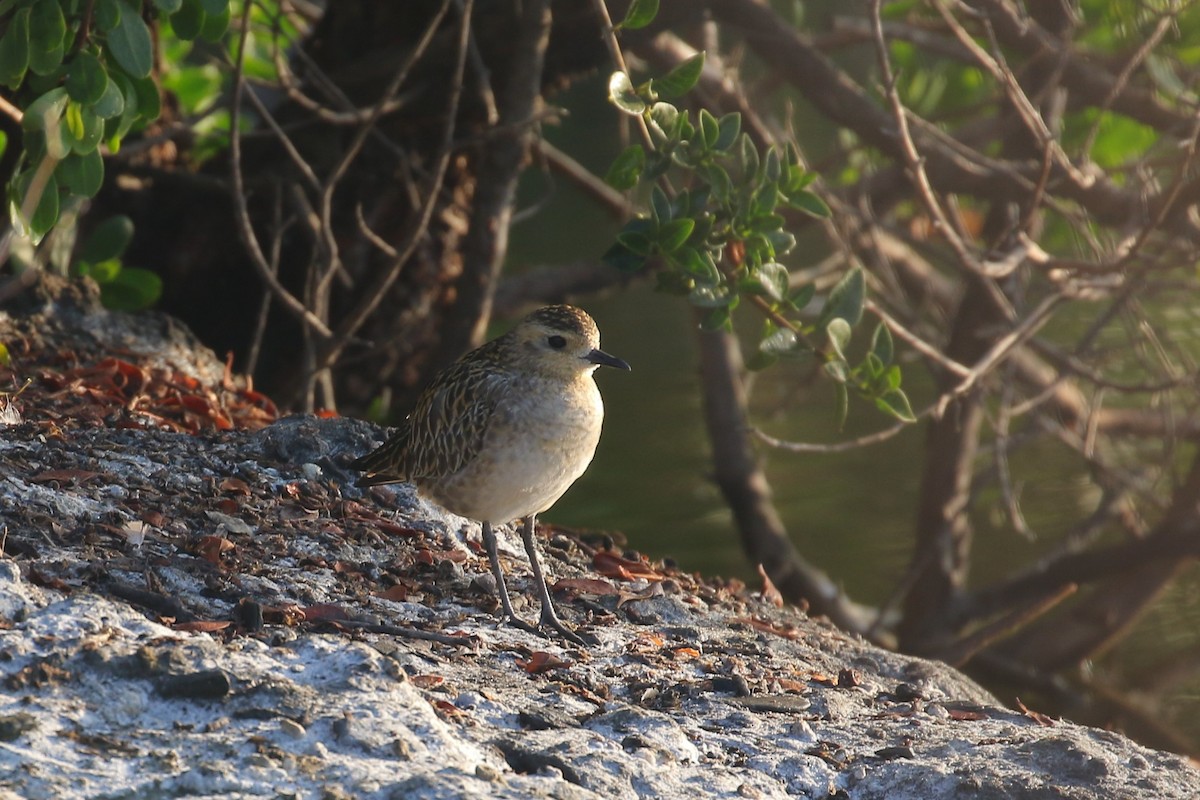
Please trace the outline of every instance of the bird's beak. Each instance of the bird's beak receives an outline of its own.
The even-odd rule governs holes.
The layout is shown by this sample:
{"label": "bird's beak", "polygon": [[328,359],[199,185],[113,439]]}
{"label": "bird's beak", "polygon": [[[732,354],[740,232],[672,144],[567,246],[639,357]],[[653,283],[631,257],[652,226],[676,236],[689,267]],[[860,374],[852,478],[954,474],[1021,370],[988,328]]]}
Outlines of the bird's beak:
{"label": "bird's beak", "polygon": [[629,371],[631,368],[628,363],[623,360],[598,349],[592,349],[583,359],[600,366],[608,366]]}

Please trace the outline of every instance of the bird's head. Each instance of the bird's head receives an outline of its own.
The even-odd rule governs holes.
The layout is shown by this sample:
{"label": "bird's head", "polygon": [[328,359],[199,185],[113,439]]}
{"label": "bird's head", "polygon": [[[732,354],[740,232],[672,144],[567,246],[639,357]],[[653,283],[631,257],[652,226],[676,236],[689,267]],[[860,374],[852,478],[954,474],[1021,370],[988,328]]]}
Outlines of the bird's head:
{"label": "bird's head", "polygon": [[581,374],[589,374],[599,366],[608,366],[629,370],[629,364],[600,350],[600,334],[595,322],[585,311],[569,305],[555,305],[541,308],[524,318],[510,334],[517,349],[538,371],[566,378],[573,378]]}

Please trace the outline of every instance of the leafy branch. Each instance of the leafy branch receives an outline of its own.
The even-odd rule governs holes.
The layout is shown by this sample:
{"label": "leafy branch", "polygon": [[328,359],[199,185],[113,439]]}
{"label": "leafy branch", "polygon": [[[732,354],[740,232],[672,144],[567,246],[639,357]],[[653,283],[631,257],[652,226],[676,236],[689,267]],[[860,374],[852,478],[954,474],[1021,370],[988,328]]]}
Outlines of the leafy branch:
{"label": "leafy branch", "polygon": [[[780,259],[796,248],[796,237],[787,230],[786,208],[819,218],[829,217],[829,207],[809,188],[818,175],[806,170],[794,144],[760,150],[742,127],[739,112],[716,116],[702,108],[695,117],[671,101],[687,94],[700,79],[705,56],[700,52],[661,76],[636,84],[627,72],[615,71],[609,79],[609,100],[621,111],[642,121],[648,133],[646,144],[632,144],[616,157],[605,178],[617,190],[637,190],[646,200],[644,211],[626,223],[604,260],[626,271],[654,270],[658,290],[684,297],[702,312],[702,328],[732,331],[732,315],[744,298],[765,320],[750,366],[759,370],[787,357],[815,355],[838,388],[838,426],[845,422],[850,392],[873,402],[881,411],[907,423],[916,420],[902,384],[890,331],[881,321],[872,333],[869,348],[854,364],[850,359],[852,330],[861,322],[866,301],[865,277],[860,268],[851,269],[827,295],[815,317],[806,311],[816,297],[816,285],[807,282],[793,289],[791,275]],[[645,27],[653,18],[657,2],[636,2],[614,30]]]}

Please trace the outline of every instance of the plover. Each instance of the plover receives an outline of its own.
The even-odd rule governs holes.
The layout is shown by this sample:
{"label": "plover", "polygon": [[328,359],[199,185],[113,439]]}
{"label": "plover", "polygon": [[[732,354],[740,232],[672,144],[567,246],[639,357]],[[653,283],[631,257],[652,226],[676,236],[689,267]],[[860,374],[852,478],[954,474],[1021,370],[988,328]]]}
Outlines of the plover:
{"label": "plover", "polygon": [[511,331],[469,353],[438,374],[420,396],[412,412],[382,446],[351,464],[361,472],[359,487],[406,481],[413,483],[421,494],[454,513],[481,522],[483,539],[505,615],[515,626],[538,633],[539,627],[524,621],[514,612],[499,561],[494,526],[523,518],[522,538],[541,600],[540,624],[581,645],[584,640],[560,620],[554,608],[534,543],[536,515],[550,508],[584,472],[592,460],[601,432],[604,405],[592,374],[600,365],[629,370],[629,364],[600,350],[600,335],[594,320],[583,310],[567,305],[553,305],[532,312]]}

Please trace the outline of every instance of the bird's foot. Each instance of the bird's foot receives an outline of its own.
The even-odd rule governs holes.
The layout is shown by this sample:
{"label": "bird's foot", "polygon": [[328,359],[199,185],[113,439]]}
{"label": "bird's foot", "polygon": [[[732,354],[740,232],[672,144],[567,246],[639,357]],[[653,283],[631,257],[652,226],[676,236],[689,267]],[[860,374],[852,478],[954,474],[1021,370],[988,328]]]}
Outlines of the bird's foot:
{"label": "bird's foot", "polygon": [[599,639],[592,634],[571,629],[561,621],[551,607],[543,607],[538,626],[543,630],[550,629],[556,632],[565,639],[583,647],[599,645]]}
{"label": "bird's foot", "polygon": [[599,645],[599,639],[591,634],[587,633],[582,634],[570,628],[557,617],[555,613],[547,614],[543,613],[536,624],[529,622],[514,614],[506,616],[508,623],[514,627],[547,639],[553,638],[552,632],[572,643],[584,647]]}

